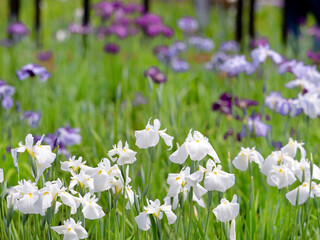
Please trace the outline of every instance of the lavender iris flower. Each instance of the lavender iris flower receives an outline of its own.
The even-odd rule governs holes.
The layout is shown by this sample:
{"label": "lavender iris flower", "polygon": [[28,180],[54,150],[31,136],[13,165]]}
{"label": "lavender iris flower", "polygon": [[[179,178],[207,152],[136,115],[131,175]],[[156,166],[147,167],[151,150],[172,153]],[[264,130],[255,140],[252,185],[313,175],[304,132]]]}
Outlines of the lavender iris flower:
{"label": "lavender iris flower", "polygon": [[230,58],[227,54],[221,51],[219,51],[212,56],[210,61],[205,64],[205,68],[208,70],[215,70],[215,71],[219,70],[221,65]]}
{"label": "lavender iris flower", "polygon": [[213,50],[215,45],[213,41],[211,39],[197,36],[193,37],[192,36],[189,40],[189,44],[194,47],[198,50],[200,51],[209,52]]}
{"label": "lavender iris flower", "polygon": [[177,24],[178,28],[183,32],[187,34],[191,34],[197,31],[198,31],[199,27],[198,21],[193,18],[189,16],[186,16],[179,19],[178,18]]}
{"label": "lavender iris flower", "polygon": [[299,115],[302,111],[302,109],[301,108],[297,108],[295,102],[297,101],[290,99],[283,98],[280,92],[278,92],[272,91],[274,92],[270,92],[265,98],[265,103],[268,108],[275,111],[275,112],[284,116],[289,115],[292,117],[295,116]]}
{"label": "lavender iris flower", "polygon": [[69,31],[73,34],[88,35],[92,30],[90,26],[85,26],[75,23],[71,23],[69,26]]}
{"label": "lavender iris flower", "polygon": [[11,109],[13,106],[13,102],[12,95],[14,94],[15,90],[15,88],[7,84],[5,81],[1,80],[0,81],[0,98],[2,105],[4,109]]}
{"label": "lavender iris flower", "polygon": [[233,77],[238,75],[243,72],[246,72],[248,75],[253,73],[255,71],[256,67],[256,66],[252,64],[247,61],[245,56],[243,55],[235,55],[227,60],[220,66],[220,70],[224,72],[226,72],[229,77]]}
{"label": "lavender iris flower", "polygon": [[16,73],[19,80],[25,80],[25,79],[30,77],[39,76],[41,82],[47,81],[47,80],[51,75],[46,69],[45,67],[30,63],[24,66],[19,70]]}
{"label": "lavender iris flower", "polygon": [[78,128],[70,128],[68,125],[67,127],[63,127],[59,128],[56,132],[56,134],[59,140],[60,141],[62,142],[64,146],[68,146],[77,145],[81,143],[82,138],[80,134],[80,129]]}
{"label": "lavender iris flower", "polygon": [[40,111],[36,112],[30,111],[25,111],[22,117],[23,120],[27,120],[28,125],[32,127],[32,128],[36,128],[38,125],[41,118],[41,113]]}
{"label": "lavender iris flower", "polygon": [[24,23],[20,22],[15,22],[17,23],[13,23],[8,26],[7,31],[8,35],[23,37],[24,36],[29,35],[30,31],[26,26]]}
{"label": "lavender iris flower", "polygon": [[261,117],[262,116],[253,114],[253,115],[248,118],[248,127],[250,132],[254,132],[257,137],[267,137],[268,133],[271,132],[272,128],[271,126],[265,123],[261,120]]}
{"label": "lavender iris flower", "polygon": [[177,58],[175,58],[171,63],[171,69],[172,67],[173,71],[178,72],[186,72],[190,67],[189,63],[181,59]]}
{"label": "lavender iris flower", "polygon": [[221,44],[220,43],[219,49],[220,51],[230,53],[235,53],[239,51],[240,50],[239,45],[236,41],[232,40],[224,42]]}
{"label": "lavender iris flower", "polygon": [[52,51],[42,51],[44,52],[39,52],[37,55],[37,60],[43,62],[49,61],[52,57],[53,55]]}
{"label": "lavender iris flower", "polygon": [[319,63],[320,65],[320,52],[314,52],[310,50],[308,51],[307,52],[307,56],[313,63],[318,65]]}
{"label": "lavender iris flower", "polygon": [[279,74],[283,74],[287,72],[288,72],[292,73],[292,69],[297,63],[297,61],[296,60],[292,60],[290,61],[286,61],[282,62],[279,66],[278,71]]}

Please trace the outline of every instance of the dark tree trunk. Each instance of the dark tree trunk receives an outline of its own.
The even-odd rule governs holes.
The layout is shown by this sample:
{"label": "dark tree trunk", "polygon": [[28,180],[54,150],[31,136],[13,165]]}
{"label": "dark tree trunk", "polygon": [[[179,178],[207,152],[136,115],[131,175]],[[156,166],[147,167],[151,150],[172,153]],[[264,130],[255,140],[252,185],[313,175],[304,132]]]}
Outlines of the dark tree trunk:
{"label": "dark tree trunk", "polygon": [[150,8],[149,10],[150,7],[149,0],[144,0],[144,11],[145,13],[149,12]]}
{"label": "dark tree trunk", "polygon": [[251,40],[255,38],[255,6],[256,0],[250,0],[250,8],[249,25],[249,35]]}
{"label": "dark tree trunk", "polygon": [[15,22],[19,21],[19,16],[20,4],[20,0],[9,0],[10,2],[9,7],[10,5],[10,17],[9,21],[11,22]]}
{"label": "dark tree trunk", "polygon": [[83,0],[83,7],[84,11],[83,20],[83,26],[88,26],[90,22],[90,0]]}
{"label": "dark tree trunk", "polygon": [[37,46],[39,46],[41,45],[40,38],[41,20],[41,9],[40,11],[41,0],[35,0],[35,18],[34,25],[36,41]]}
{"label": "dark tree trunk", "polygon": [[288,24],[287,20],[288,18],[287,14],[288,8],[288,0],[285,0],[284,2],[284,6],[282,11],[283,11],[282,28],[282,40],[284,45],[288,44],[287,43],[288,33]]}
{"label": "dark tree trunk", "polygon": [[238,0],[237,4],[237,8],[236,23],[236,41],[239,43],[241,43],[242,39],[242,27],[243,29],[242,22],[242,18],[243,4],[243,0]]}

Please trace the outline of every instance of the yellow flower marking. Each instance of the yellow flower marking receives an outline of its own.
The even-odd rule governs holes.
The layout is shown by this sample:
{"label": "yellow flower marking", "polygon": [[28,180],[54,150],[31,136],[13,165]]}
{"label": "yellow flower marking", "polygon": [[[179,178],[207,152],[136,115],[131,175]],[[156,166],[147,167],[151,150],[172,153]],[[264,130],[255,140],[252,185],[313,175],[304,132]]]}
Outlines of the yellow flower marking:
{"label": "yellow flower marking", "polygon": [[148,131],[151,129],[149,128],[145,129]]}
{"label": "yellow flower marking", "polygon": [[98,173],[100,176],[102,172],[102,171],[101,169]]}
{"label": "yellow flower marking", "polygon": [[33,194],[32,193],[28,193],[28,194],[31,198]]}
{"label": "yellow flower marking", "polygon": [[68,228],[68,232],[70,232],[72,229],[73,228]]}

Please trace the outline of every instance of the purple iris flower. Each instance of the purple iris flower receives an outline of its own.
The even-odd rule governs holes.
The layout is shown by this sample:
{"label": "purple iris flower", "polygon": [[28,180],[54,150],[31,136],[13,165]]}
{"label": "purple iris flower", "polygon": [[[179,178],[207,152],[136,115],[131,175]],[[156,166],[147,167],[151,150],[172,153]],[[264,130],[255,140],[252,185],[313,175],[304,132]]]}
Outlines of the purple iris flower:
{"label": "purple iris flower", "polygon": [[28,125],[32,127],[32,128],[36,128],[38,125],[41,118],[41,113],[40,111],[36,112],[30,111],[25,111],[22,117],[23,120],[27,120]]}
{"label": "purple iris flower", "polygon": [[148,99],[146,97],[145,98],[141,92],[136,92],[135,95],[135,97],[132,103],[133,106],[135,107],[140,105],[144,105],[148,103]]}
{"label": "purple iris flower", "polygon": [[286,60],[279,65],[278,72],[279,74],[283,74],[287,72],[288,72],[292,73],[292,69],[297,63],[298,62],[294,59],[290,61],[286,61]]}
{"label": "purple iris flower", "polygon": [[218,52],[214,54],[209,62],[205,63],[205,68],[208,70],[219,70],[221,65],[230,58],[227,54],[221,51],[218,51]]}
{"label": "purple iris flower", "polygon": [[238,52],[240,48],[239,49],[239,45],[236,41],[232,40],[229,40],[231,41],[227,41],[220,44],[219,49],[220,51],[229,53],[233,53]]}
{"label": "purple iris flower", "polygon": [[8,35],[10,35],[22,37],[28,35],[29,35],[30,31],[29,30],[24,23],[20,22],[15,22],[17,23],[13,23],[8,26],[7,31]]}
{"label": "purple iris flower", "polygon": [[310,50],[308,51],[307,52],[307,56],[313,63],[318,65],[319,63],[320,65],[320,52],[314,52]]}
{"label": "purple iris flower", "polygon": [[249,75],[253,73],[255,71],[256,67],[254,64],[249,63],[244,55],[235,55],[227,60],[220,66],[220,70],[224,72],[226,72],[229,77],[233,77],[238,75],[243,72],[245,72]]}
{"label": "purple iris flower", "polygon": [[154,82],[158,84],[163,83],[164,83],[168,80],[167,79],[166,75],[162,72],[156,67],[153,66],[149,68],[144,72],[144,74],[146,77],[150,77],[153,81]]}
{"label": "purple iris flower", "polygon": [[248,118],[248,127],[250,132],[254,132],[257,137],[267,137],[268,133],[272,131],[272,127],[269,125],[265,123],[261,120],[261,116],[257,114],[254,114]]}
{"label": "purple iris flower", "polygon": [[280,141],[272,141],[272,145],[275,149],[276,150],[281,150],[281,149],[283,146],[282,142]]}
{"label": "purple iris flower", "polygon": [[39,52],[37,55],[37,60],[43,62],[49,61],[52,57],[53,55],[52,51],[42,51],[44,52]]}
{"label": "purple iris flower", "polygon": [[267,37],[260,37],[262,38],[257,38],[252,40],[250,44],[251,48],[258,48],[260,46],[265,46],[269,45],[269,41]]}
{"label": "purple iris flower", "polygon": [[104,51],[107,53],[113,54],[117,54],[120,50],[120,48],[118,44],[112,43],[107,43],[104,47]]}
{"label": "purple iris flower", "polygon": [[72,22],[69,26],[69,31],[73,34],[88,35],[91,31],[92,30],[90,26],[84,26],[79,24],[73,23]]}
{"label": "purple iris flower", "polygon": [[184,72],[188,71],[190,67],[189,63],[181,59],[177,58],[176,58],[172,60],[171,65],[172,70],[176,72]]}
{"label": "purple iris flower", "polygon": [[108,35],[112,35],[113,34],[117,36],[118,38],[123,39],[127,37],[128,35],[128,31],[127,27],[122,25],[116,24],[110,26],[108,27],[106,32]]}
{"label": "purple iris flower", "polygon": [[189,40],[189,44],[194,47],[198,50],[200,51],[209,52],[213,50],[215,45],[212,39],[196,36],[195,37],[191,37]]}
{"label": "purple iris flower", "polygon": [[68,127],[63,127],[59,128],[56,132],[56,134],[59,140],[64,146],[68,146],[77,145],[81,143],[82,138],[80,134],[80,129],[78,128],[70,128],[70,126],[66,126]]}
{"label": "purple iris flower", "polygon": [[4,109],[8,109],[12,108],[14,103],[13,102],[12,96],[15,92],[15,88],[7,84],[5,81],[1,80],[0,81],[0,98],[2,105]]}
{"label": "purple iris flower", "polygon": [[283,97],[282,96],[280,92],[272,91],[274,92],[270,92],[265,98],[265,103],[268,108],[275,111],[275,112],[284,116],[288,115],[292,116],[296,116],[300,114],[302,111],[301,107],[297,109],[293,100],[291,99],[287,99]]}
{"label": "purple iris flower", "polygon": [[220,111],[224,114],[229,115],[231,115],[232,111],[232,95],[229,93],[223,93],[220,97],[218,101],[214,103],[213,102],[212,109],[214,111]]}
{"label": "purple iris flower", "polygon": [[103,20],[105,20],[109,18],[115,9],[113,3],[105,1],[103,1],[93,4],[92,8],[93,8],[96,14],[96,15],[101,16]]}
{"label": "purple iris flower", "polygon": [[235,131],[231,128],[229,129],[228,129],[226,133],[225,133],[223,137],[225,141],[226,140],[228,139],[228,137],[233,136],[234,132]]}
{"label": "purple iris flower", "polygon": [[[44,137],[43,141],[47,144],[51,146],[52,150],[57,148],[57,146],[59,147],[58,154],[61,155],[65,155],[68,159],[71,155],[64,145],[63,144],[57,137],[56,134],[48,134]],[[39,136],[39,140],[41,137],[42,136]],[[36,138],[35,141],[37,141]]]}
{"label": "purple iris flower", "polygon": [[178,18],[177,24],[178,28],[183,32],[189,34],[193,33],[197,31],[198,31],[199,27],[198,21],[193,18],[189,16],[186,16],[179,19]]}
{"label": "purple iris flower", "polygon": [[19,80],[25,80],[25,79],[30,77],[39,76],[41,82],[47,81],[47,80],[51,75],[46,69],[45,67],[30,63],[24,66],[19,70],[16,73]]}

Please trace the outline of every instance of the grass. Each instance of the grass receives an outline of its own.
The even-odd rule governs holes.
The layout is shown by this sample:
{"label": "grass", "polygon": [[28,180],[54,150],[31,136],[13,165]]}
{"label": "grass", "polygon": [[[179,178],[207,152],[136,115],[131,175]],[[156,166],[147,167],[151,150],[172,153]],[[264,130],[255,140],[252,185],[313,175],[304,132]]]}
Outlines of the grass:
{"label": "grass", "polygon": [[[217,73],[205,71],[202,65],[194,61],[196,52],[188,52],[185,57],[192,61],[190,71],[180,74],[167,71],[168,81],[165,85],[153,85],[142,74],[147,67],[154,65],[166,70],[152,54],[152,47],[161,44],[168,44],[174,40],[161,38],[147,39],[140,35],[121,41],[114,38],[99,40],[92,36],[88,36],[88,48],[85,53],[82,46],[82,37],[74,35],[62,43],[58,43],[54,37],[56,30],[67,27],[73,16],[73,9],[79,6],[80,2],[45,1],[43,11],[43,49],[54,50],[54,59],[46,65],[52,76],[47,82],[42,83],[35,79],[17,80],[15,71],[29,62],[35,62],[37,51],[33,38],[29,37],[11,48],[0,48],[0,77],[16,88],[15,100],[20,102],[22,110],[42,110],[42,118],[39,126],[32,130],[25,122],[20,120],[20,114],[14,110],[6,111],[0,108],[0,154],[4,160],[0,162],[0,167],[4,169],[7,186],[17,185],[18,176],[14,168],[11,155],[6,153],[5,146],[15,147],[30,133],[39,135],[49,133],[64,125],[81,128],[82,143],[69,149],[73,155],[82,156],[90,166],[95,166],[107,153],[118,140],[127,141],[132,149],[137,152],[137,162],[130,168],[133,190],[141,196],[148,182],[150,199],[164,199],[168,190],[166,180],[169,173],[179,172],[179,166],[170,162],[168,157],[171,153],[162,142],[155,148],[155,163],[151,164],[148,151],[138,149],[135,145],[134,130],[143,129],[150,117],[161,119],[162,128],[167,128],[167,133],[175,137],[174,148],[176,143],[182,144],[187,136],[190,128],[200,131],[209,138],[222,161],[223,168],[236,175],[236,185],[224,194],[213,193],[206,236],[204,232],[208,211],[199,207],[190,219],[189,201],[185,202],[184,208],[175,210],[179,220],[174,225],[168,225],[166,221],[161,221],[161,239],[228,239],[228,227],[217,221],[211,211],[223,196],[230,200],[237,193],[240,204],[240,213],[236,220],[237,239],[320,239],[318,199],[309,199],[307,203],[298,207],[291,206],[285,197],[286,189],[280,191],[267,185],[265,177],[261,175],[257,166],[252,165],[252,176],[249,171],[241,172],[233,168],[227,155],[233,159],[242,147],[255,147],[265,158],[274,150],[267,138],[245,138],[242,142],[238,142],[233,138],[223,139],[224,133],[231,127],[238,131],[241,129],[241,123],[211,111],[211,105],[225,91],[231,91],[241,98],[249,98],[259,101],[260,105],[254,109],[258,113],[265,99],[262,93],[263,82],[267,83],[267,91],[281,91],[285,97],[297,97],[298,90],[285,89],[284,84],[293,77],[288,74],[278,76],[276,66],[269,62],[263,64],[262,76],[256,73],[250,76],[241,75],[230,83],[227,79]],[[91,239],[157,239],[157,233],[139,231],[133,218],[138,214],[133,207],[130,211],[123,210],[123,200],[120,196],[116,209],[107,192],[102,192],[99,203],[107,213],[103,219],[94,221],[86,220],[85,225]],[[293,138],[304,142],[308,155],[313,154],[314,162],[319,164],[320,137],[316,129],[320,129],[319,119],[310,120],[301,115],[291,119],[275,114],[269,109],[264,110],[271,118],[269,124],[273,126],[271,139],[287,143],[290,129],[294,130]],[[48,222],[42,225],[42,216],[36,215],[24,216],[17,211],[13,212],[13,220],[10,224],[6,235],[6,220],[10,213],[6,206],[4,185],[2,184],[0,232],[1,239],[61,239],[56,233],[50,230]],[[294,56],[290,49],[284,49],[280,41],[280,10],[272,8],[263,8],[257,14],[257,30],[260,36],[268,35],[273,48],[290,58]],[[217,45],[223,41],[233,38],[233,11],[222,14],[219,9],[212,8],[209,25],[205,31],[206,35],[213,38]],[[175,25],[177,18],[188,14],[195,15],[190,1],[176,2],[151,2],[154,12],[162,15],[165,23],[175,28],[176,32],[174,39],[182,39],[182,35]],[[106,55],[103,51],[103,45],[110,41],[120,42],[121,50],[120,54],[115,56]],[[21,19],[31,28],[33,12],[32,5],[23,1]],[[51,218],[51,226],[56,226],[69,217],[69,210],[63,205],[59,212]],[[32,179],[27,157],[19,157],[21,171],[20,178]],[[138,90],[148,99],[148,104],[135,107],[131,105]],[[0,36],[4,37],[8,14],[0,14]],[[305,51],[310,45],[307,39],[302,41],[298,59],[306,60]],[[62,179],[68,179],[68,174],[63,173],[58,162],[52,170]],[[151,166],[153,169],[150,182],[146,180]],[[139,198],[140,211],[145,203],[144,198]],[[7,9],[6,1],[1,1],[0,9]],[[190,166],[192,161],[188,160],[185,165]],[[191,228],[186,235],[190,220]],[[204,165],[205,159],[200,164]]]}

